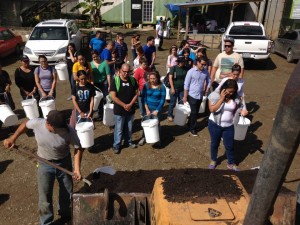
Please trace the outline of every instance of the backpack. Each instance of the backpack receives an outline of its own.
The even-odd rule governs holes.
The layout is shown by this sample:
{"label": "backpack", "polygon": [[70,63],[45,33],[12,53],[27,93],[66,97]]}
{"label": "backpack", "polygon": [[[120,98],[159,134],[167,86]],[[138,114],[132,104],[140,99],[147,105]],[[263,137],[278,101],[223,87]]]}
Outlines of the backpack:
{"label": "backpack", "polygon": [[[121,84],[120,77],[119,76],[115,76],[114,80],[115,79],[116,88],[117,92],[119,92]],[[134,85],[136,82],[135,78],[131,76],[129,76],[129,79],[132,85]]]}

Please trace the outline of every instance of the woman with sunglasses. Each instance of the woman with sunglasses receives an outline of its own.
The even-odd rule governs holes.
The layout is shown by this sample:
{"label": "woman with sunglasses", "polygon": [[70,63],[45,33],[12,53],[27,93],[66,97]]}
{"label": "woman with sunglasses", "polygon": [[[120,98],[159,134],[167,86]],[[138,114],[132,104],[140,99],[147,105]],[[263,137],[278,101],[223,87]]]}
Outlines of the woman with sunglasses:
{"label": "woman with sunglasses", "polygon": [[23,100],[24,100],[29,97],[33,97],[39,101],[39,95],[37,89],[36,83],[35,82],[34,69],[29,65],[30,61],[28,57],[29,56],[24,55],[20,57],[21,65],[21,66],[16,69],[14,74],[15,78],[15,82],[18,87],[20,90],[20,94]]}
{"label": "woman with sunglasses", "polygon": [[55,98],[56,96],[56,92],[57,74],[55,68],[49,65],[47,59],[47,57],[41,54],[38,58],[40,64],[34,71],[35,78],[35,82],[41,97],[45,97],[50,96]]}
{"label": "woman with sunglasses", "polygon": [[73,86],[72,93],[72,100],[74,107],[75,113],[73,112],[70,120],[70,124],[74,129],[76,124],[76,123],[79,118],[92,118],[94,101],[95,91],[95,89],[93,85],[87,81],[87,73],[83,70],[81,70],[77,72],[77,78],[78,82],[77,84]]}

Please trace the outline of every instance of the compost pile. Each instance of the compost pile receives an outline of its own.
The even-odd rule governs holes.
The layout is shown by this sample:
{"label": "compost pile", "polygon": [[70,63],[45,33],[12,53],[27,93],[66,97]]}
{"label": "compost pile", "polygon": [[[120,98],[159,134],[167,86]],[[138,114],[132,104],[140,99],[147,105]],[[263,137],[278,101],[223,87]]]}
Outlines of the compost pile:
{"label": "compost pile", "polygon": [[242,194],[242,190],[237,185],[235,181],[229,176],[223,176],[226,175],[236,175],[241,180],[247,191],[251,190],[257,173],[256,171],[244,171],[237,173],[231,171],[225,170],[188,169],[173,169],[169,170],[155,170],[147,171],[143,170],[133,171],[119,171],[113,176],[101,173],[97,174],[90,174],[87,178],[92,181],[92,187],[85,186],[78,191],[80,193],[102,193],[106,187],[110,192],[119,193],[151,193],[153,189],[155,181],[158,177],[163,177],[163,184],[164,194],[169,202],[184,202],[191,201],[195,203],[214,203],[217,198],[224,197],[228,201],[234,202],[240,198]]}

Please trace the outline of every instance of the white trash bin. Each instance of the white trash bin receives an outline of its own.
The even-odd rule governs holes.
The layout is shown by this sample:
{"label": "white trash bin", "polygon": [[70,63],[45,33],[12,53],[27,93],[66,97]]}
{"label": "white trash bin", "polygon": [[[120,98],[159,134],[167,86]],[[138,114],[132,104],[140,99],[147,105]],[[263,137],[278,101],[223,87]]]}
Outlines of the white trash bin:
{"label": "white trash bin", "polygon": [[235,125],[234,130],[235,128],[234,136],[234,140],[236,140],[241,141],[245,139],[248,128],[250,126],[251,122],[248,118],[241,116],[240,117],[238,123]]}
{"label": "white trash bin", "polygon": [[26,98],[26,100],[23,100],[21,103],[22,106],[25,112],[27,118],[30,119],[37,118],[39,117],[38,106],[37,108],[37,103],[36,99],[32,97],[30,100],[30,98]]}
{"label": "white trash bin", "polygon": [[55,64],[55,68],[57,72],[59,80],[69,80],[69,76],[68,72],[67,65],[66,63],[60,63],[56,65]]}
{"label": "white trash bin", "polygon": [[94,144],[94,125],[92,120],[88,121],[84,121],[80,122],[81,118],[80,118],[77,123],[75,127],[75,129],[77,132],[78,137],[80,141],[82,149],[83,148],[88,148],[93,146]]}
{"label": "white trash bin", "polygon": [[39,106],[41,107],[44,119],[45,117],[46,119],[48,114],[51,110],[55,110],[56,108],[55,104],[55,100],[52,96],[51,99],[45,100],[42,99],[49,98],[51,97],[44,97],[42,98],[41,98],[39,102]]}
{"label": "white trash bin", "polygon": [[97,111],[98,109],[98,107],[103,97],[103,93],[99,91],[96,91],[96,93],[94,97],[94,102],[93,111]]}
{"label": "white trash bin", "polygon": [[203,96],[201,104],[199,109],[199,113],[204,113],[205,111],[207,99],[207,96]]}
{"label": "white trash bin", "polygon": [[4,125],[8,127],[11,126],[16,125],[18,121],[18,117],[17,116],[12,110],[10,106],[5,104],[1,104],[3,105],[0,105],[0,119],[3,123]]}
{"label": "white trash bin", "polygon": [[114,104],[106,104],[105,103],[104,108],[103,123],[104,125],[109,126],[114,126],[114,114],[113,112]]}
{"label": "white trash bin", "polygon": [[183,104],[185,105],[179,104],[177,104],[174,109],[174,119],[173,121],[176,125],[183,126],[185,125],[189,116],[191,112],[191,111],[190,107],[188,103]]}
{"label": "white trash bin", "polygon": [[158,119],[149,119],[142,122],[142,126],[143,128],[146,141],[146,143],[156,143],[160,141],[159,133],[159,129],[158,126],[159,122]]}

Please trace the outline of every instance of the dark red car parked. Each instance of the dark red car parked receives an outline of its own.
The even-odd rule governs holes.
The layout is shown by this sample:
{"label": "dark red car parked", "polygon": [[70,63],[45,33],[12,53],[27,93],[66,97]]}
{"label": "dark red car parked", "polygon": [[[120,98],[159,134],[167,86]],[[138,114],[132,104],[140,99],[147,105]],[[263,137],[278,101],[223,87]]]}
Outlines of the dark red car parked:
{"label": "dark red car parked", "polygon": [[19,35],[15,35],[13,32],[6,28],[0,27],[0,58],[2,58],[13,53],[19,54],[21,53],[21,49],[24,44],[21,36]]}

